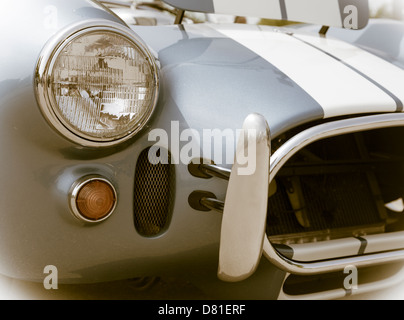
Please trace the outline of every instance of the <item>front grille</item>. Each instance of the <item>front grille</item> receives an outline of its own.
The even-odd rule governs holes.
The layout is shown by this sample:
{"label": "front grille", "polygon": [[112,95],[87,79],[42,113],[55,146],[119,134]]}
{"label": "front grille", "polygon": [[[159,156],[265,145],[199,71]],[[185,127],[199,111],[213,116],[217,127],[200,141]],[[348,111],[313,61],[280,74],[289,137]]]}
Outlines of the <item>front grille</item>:
{"label": "front grille", "polygon": [[319,241],[352,236],[383,232],[385,227],[385,212],[384,203],[377,176],[377,168],[386,164],[373,163],[370,158],[369,148],[361,134],[351,134],[332,138],[314,143],[302,150],[288,161],[275,178],[277,191],[268,199],[267,233],[274,243],[297,243]]}
{"label": "front grille", "polygon": [[277,185],[278,191],[273,197],[269,198],[268,209],[268,221],[267,230],[269,235],[291,234],[305,232],[311,232],[323,230],[377,224],[382,222],[375,201],[372,196],[365,173],[351,173],[347,174],[317,175],[300,177],[302,191],[302,195],[305,201],[304,208],[307,212],[308,226],[302,226],[296,218],[295,211],[291,206],[283,179],[277,179]]}
{"label": "front grille", "polygon": [[171,163],[171,157],[168,151],[168,163],[157,163],[156,158],[161,156],[157,153],[151,153],[151,163],[149,160],[149,147],[141,152],[137,161],[134,188],[134,222],[136,230],[140,235],[148,237],[157,235],[164,231],[168,226],[173,206],[175,177],[174,172],[174,167]]}

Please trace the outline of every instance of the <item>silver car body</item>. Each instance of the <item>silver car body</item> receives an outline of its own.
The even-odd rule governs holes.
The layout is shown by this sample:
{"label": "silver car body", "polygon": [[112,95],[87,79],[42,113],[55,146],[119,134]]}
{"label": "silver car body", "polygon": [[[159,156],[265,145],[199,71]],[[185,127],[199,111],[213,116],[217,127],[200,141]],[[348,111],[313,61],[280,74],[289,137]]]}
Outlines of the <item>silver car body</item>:
{"label": "silver car body", "polygon": [[[292,289],[297,286],[306,287],[317,274],[343,277],[344,266],[353,265],[376,278],[359,286],[355,294],[387,287],[404,277],[400,262],[403,258],[403,231],[379,232],[369,238],[367,233],[308,243],[284,243],[277,248],[259,235],[258,261],[253,261],[251,273],[241,271],[243,280],[230,283],[217,279],[220,246],[223,242],[222,213],[205,207],[202,211],[190,205],[190,195],[195,191],[207,191],[220,202],[206,202],[222,212],[229,184],[228,175],[233,166],[228,163],[221,164],[218,170],[228,178],[194,176],[187,165],[180,162],[171,165],[170,191],[163,196],[170,197],[168,221],[161,231],[146,237],[134,227],[134,190],[139,156],[157,141],[150,136],[154,128],[170,132],[168,147],[172,154],[187,145],[189,137],[174,145],[175,134],[191,128],[202,137],[204,130],[236,131],[252,113],[267,121],[270,132],[265,141],[282,142],[283,147],[273,148],[268,169],[274,172],[308,141],[378,128],[403,126],[404,77],[403,24],[389,21],[371,21],[361,30],[330,29],[325,37],[318,34],[320,26],[306,25],[283,27],[235,24],[192,24],[153,26],[128,26],[118,17],[97,2],[85,0],[59,1],[8,1],[1,12],[0,91],[0,258],[0,272],[10,277],[41,282],[44,278],[44,266],[56,265],[60,283],[88,283],[154,275],[183,275],[203,289],[221,298],[273,299],[280,298],[337,298],[354,292],[342,285],[309,290]],[[156,108],[146,126],[131,139],[115,146],[100,148],[81,146],[56,133],[41,113],[35,94],[35,69],[44,47],[65,30],[81,23],[101,23],[119,25],[136,34],[155,57],[159,70],[160,89]],[[119,198],[115,211],[107,220],[94,225],[78,221],[72,214],[68,204],[69,190],[76,180],[88,175],[101,175],[113,183]],[[257,180],[270,182],[275,177],[268,174],[246,182],[254,186]],[[234,220],[248,224],[257,216],[252,214]],[[257,119],[254,125],[265,131],[265,127]],[[384,278],[378,266],[389,269]],[[298,137],[287,145],[285,137]],[[262,201],[262,190],[256,192]],[[242,279],[230,276],[231,281]],[[245,261],[239,257],[234,261]]]}

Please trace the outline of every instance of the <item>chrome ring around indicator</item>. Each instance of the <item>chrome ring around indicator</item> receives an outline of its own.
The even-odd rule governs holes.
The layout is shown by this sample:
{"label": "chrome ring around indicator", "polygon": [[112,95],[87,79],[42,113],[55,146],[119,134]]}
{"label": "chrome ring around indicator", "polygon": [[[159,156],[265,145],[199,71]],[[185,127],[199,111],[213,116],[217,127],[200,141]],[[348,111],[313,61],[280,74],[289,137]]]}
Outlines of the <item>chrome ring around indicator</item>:
{"label": "chrome ring around indicator", "polygon": [[[150,119],[156,107],[159,94],[159,68],[156,62],[156,58],[142,40],[128,28],[118,23],[106,20],[100,20],[89,20],[71,25],[54,36],[48,41],[39,56],[35,70],[34,81],[35,96],[41,112],[46,120],[55,131],[74,143],[87,147],[106,147],[116,145],[130,139],[143,129]],[[131,130],[117,137],[103,139],[89,136],[84,133],[74,129],[65,120],[58,116],[55,110],[56,102],[51,92],[50,81],[54,65],[59,54],[67,45],[77,38],[90,32],[112,32],[127,39],[132,44],[143,54],[149,63],[153,77],[155,87],[153,93],[152,101],[150,106],[142,119],[141,125],[134,126]]]}
{"label": "chrome ring around indicator", "polygon": [[[109,218],[115,210],[118,200],[117,194],[116,190],[114,186],[109,180],[104,177],[100,175],[87,175],[75,181],[72,185],[69,191],[68,197],[68,201],[70,209],[74,217],[83,222],[95,224],[93,223],[99,223]],[[101,218],[97,220],[92,220],[87,218],[82,215],[77,206],[76,200],[79,193],[82,187],[92,181],[101,181],[106,183],[110,186],[112,190],[114,195],[115,201],[113,205],[108,214]]]}

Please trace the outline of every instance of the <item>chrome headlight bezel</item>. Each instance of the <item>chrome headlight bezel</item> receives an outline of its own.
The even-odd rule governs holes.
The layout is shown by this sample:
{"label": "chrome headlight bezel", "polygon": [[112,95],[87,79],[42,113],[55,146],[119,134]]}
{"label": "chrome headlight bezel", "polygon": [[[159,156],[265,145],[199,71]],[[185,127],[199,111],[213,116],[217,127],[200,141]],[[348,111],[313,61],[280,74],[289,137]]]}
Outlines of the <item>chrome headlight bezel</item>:
{"label": "chrome headlight bezel", "polygon": [[[149,121],[156,107],[159,93],[159,70],[155,57],[139,37],[126,26],[110,21],[104,20],[89,20],[87,21],[72,25],[55,35],[47,42],[40,55],[35,70],[34,81],[35,95],[41,112],[49,124],[61,135],[71,141],[82,146],[89,147],[103,147],[117,145],[131,138],[144,128]],[[51,85],[53,68],[61,51],[76,39],[84,35],[96,32],[113,33],[126,39],[142,53],[148,62],[151,71],[153,75],[154,87],[152,94],[152,99],[149,107],[141,118],[141,122],[126,131],[120,135],[110,138],[99,138],[88,135],[81,131],[74,128],[64,119],[58,115],[57,109],[57,103],[53,96]]]}

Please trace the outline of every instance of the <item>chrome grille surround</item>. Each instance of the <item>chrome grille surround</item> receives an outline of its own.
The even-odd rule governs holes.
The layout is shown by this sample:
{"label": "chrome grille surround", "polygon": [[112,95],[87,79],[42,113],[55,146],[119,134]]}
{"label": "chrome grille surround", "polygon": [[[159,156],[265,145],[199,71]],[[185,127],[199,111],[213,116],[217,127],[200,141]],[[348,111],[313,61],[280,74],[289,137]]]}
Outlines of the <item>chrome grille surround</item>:
{"label": "chrome grille surround", "polygon": [[[347,119],[330,122],[315,126],[301,132],[290,139],[285,143],[271,155],[269,175],[269,184],[273,180],[279,171],[291,157],[308,145],[312,143],[320,140],[345,134],[372,130],[393,127],[400,127],[404,126],[404,113],[390,113],[386,114],[373,115]],[[268,236],[264,236],[263,255],[272,263],[279,268],[289,273],[301,275],[317,274],[342,270],[348,265],[353,265],[357,267],[362,267],[404,260],[404,246],[398,249],[396,248],[390,251],[383,251],[369,254],[331,259],[321,261],[307,262],[298,261],[290,259],[281,254],[270,242]],[[386,234],[386,239],[390,236]]]}

